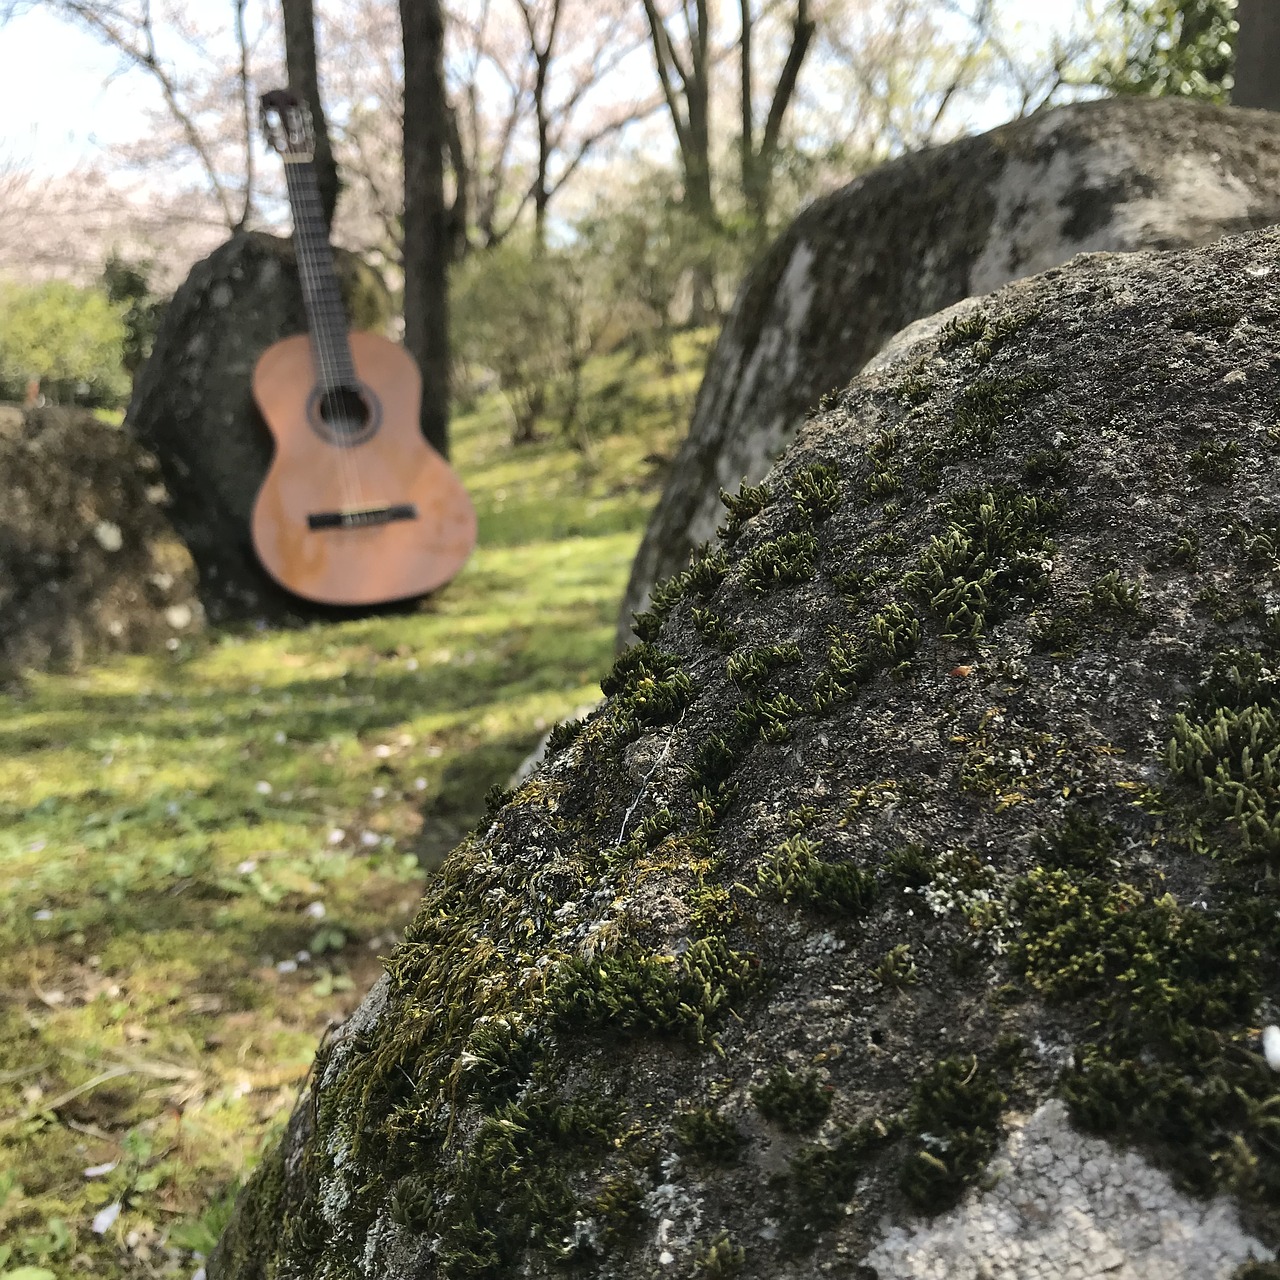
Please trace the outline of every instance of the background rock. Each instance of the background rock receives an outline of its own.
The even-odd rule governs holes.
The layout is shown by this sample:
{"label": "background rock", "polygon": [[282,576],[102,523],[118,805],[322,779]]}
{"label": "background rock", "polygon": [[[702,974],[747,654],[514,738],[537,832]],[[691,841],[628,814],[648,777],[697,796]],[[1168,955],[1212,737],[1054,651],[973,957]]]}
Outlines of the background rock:
{"label": "background rock", "polygon": [[197,632],[204,624],[193,561],[165,515],[168,498],[156,460],[121,429],[103,424],[87,411],[49,407],[7,412],[0,418],[0,677],[26,669],[69,668],[108,652],[161,649],[167,640]]}
{"label": "background rock", "polygon": [[683,568],[692,549],[715,533],[719,489],[757,482],[822,395],[845,384],[890,337],[914,319],[1065,261],[1080,251],[1180,248],[1280,221],[1280,116],[1166,99],[1114,98],[1062,107],[886,164],[807,208],[777,240],[743,285],[708,366],[689,429],[634,564],[619,620],[619,642],[631,640],[630,615],[643,607],[653,583]]}
{"label": "background rock", "polygon": [[[171,516],[199,565],[201,596],[211,619],[335,616],[335,611],[298,599],[280,589],[259,565],[248,534],[252,505],[272,457],[270,438],[249,390],[254,366],[265,349],[280,338],[307,330],[304,307],[291,241],[256,232],[237,235],[193,268],[167,309],[150,358],[139,373],[125,425],[157,455],[174,500]],[[353,255],[339,252],[336,259],[353,328],[384,329],[390,313],[389,297],[377,274]]]}
{"label": "background rock", "polygon": [[1266,1276],[1280,1236],[1280,1146],[1273,1133],[1278,1077],[1260,1053],[1259,1030],[1280,1014],[1280,503],[1277,499],[1280,235],[1261,232],[1195,252],[1087,257],[986,298],[851,387],[810,421],[764,485],[732,499],[724,543],[658,592],[642,635],[605,680],[602,709],[555,734],[548,761],[448,858],[385,975],[352,1021],[323,1046],[286,1138],[248,1185],[209,1268],[212,1280],[279,1275],[389,1277],[611,1276],[1013,1280],[1065,1276],[1205,1280]]}

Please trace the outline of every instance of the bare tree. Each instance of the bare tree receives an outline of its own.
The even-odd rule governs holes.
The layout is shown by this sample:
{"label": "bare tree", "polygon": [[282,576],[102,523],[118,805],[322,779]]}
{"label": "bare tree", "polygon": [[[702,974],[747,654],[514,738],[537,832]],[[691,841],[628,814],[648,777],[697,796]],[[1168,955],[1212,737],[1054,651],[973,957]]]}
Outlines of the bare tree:
{"label": "bare tree", "polygon": [[423,376],[421,423],[424,435],[435,448],[447,456],[449,407],[449,337],[447,299],[448,231],[444,192],[444,159],[448,143],[448,124],[444,82],[444,17],[439,0],[400,0],[404,56],[404,240],[403,244],[405,347],[417,360]]}
{"label": "bare tree", "polygon": [[[169,172],[194,168],[217,221],[226,229],[238,229],[254,219],[256,188],[253,160],[255,97],[253,86],[261,36],[250,38],[246,17],[249,0],[222,0],[226,14],[210,21],[210,6],[202,6],[198,14],[177,0],[15,0],[0,0],[0,22],[25,9],[39,7],[89,33],[120,56],[122,72],[138,70],[151,80],[162,104],[151,136],[117,150],[118,159],[153,172],[162,165]],[[197,206],[188,190],[180,190],[177,204],[189,211]],[[234,32],[234,47],[225,37]]]}
{"label": "bare tree", "polygon": [[740,0],[741,33],[740,37],[741,181],[744,198],[758,236],[762,236],[768,227],[773,170],[778,152],[782,125],[796,88],[799,74],[816,28],[807,0],[796,0],[791,39],[787,55],[777,80],[757,146],[755,139],[754,70],[752,58],[752,36],[756,21],[752,0]]}

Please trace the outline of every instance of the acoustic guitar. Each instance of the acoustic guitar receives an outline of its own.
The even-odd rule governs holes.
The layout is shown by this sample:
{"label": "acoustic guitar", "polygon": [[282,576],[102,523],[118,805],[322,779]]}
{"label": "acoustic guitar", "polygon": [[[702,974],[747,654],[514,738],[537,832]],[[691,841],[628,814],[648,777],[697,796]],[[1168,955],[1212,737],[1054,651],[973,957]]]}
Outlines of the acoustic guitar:
{"label": "acoustic guitar", "polygon": [[376,605],[423,595],[450,580],[466,562],[476,542],[476,518],[470,499],[455,473],[422,435],[419,424],[421,377],[415,361],[402,347],[376,334],[348,331],[313,165],[313,133],[306,105],[290,91],[278,90],[262,95],[263,131],[284,162],[294,226],[294,241],[309,330],[271,345],[256,362],[252,393],[274,439],[275,455],[255,501],[251,522],[252,543],[263,566],[284,588],[308,600],[333,605]]}

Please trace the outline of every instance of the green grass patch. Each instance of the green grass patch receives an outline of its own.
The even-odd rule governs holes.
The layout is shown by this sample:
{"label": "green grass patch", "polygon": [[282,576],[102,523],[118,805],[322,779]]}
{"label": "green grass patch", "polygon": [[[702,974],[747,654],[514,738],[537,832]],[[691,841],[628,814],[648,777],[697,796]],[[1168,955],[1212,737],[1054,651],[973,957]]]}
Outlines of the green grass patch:
{"label": "green grass patch", "polygon": [[213,1245],[236,1188],[286,1119],[325,1027],[353,1009],[414,912],[430,869],[483,813],[485,791],[504,781],[548,727],[599,697],[625,579],[662,475],[687,422],[709,335],[679,337],[676,371],[614,353],[587,370],[590,385],[625,385],[626,418],[590,423],[569,442],[549,422],[539,443],[513,449],[506,411],[496,396],[483,397],[454,424],[453,460],[478,506],[480,547],[460,577],[419,610],[285,632],[216,632],[159,655],[119,659],[74,675],[35,675],[3,702],[0,729],[0,1270],[141,1277],[194,1262]]}

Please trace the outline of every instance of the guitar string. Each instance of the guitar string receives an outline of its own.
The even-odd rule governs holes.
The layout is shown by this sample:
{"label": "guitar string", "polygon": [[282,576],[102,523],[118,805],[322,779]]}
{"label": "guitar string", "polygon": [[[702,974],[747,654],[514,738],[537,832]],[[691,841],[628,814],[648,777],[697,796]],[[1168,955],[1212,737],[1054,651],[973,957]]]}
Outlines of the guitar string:
{"label": "guitar string", "polygon": [[[336,325],[346,337],[345,315],[333,315],[332,299],[326,297],[325,284],[332,281],[333,269],[332,259],[326,266],[323,260],[323,246],[310,240],[317,225],[313,219],[322,215],[311,188],[315,182],[308,183],[299,162],[285,162],[286,181],[295,215],[295,249],[303,272],[304,298],[309,304],[312,353],[320,379],[320,404],[334,409],[339,406],[329,404],[330,392],[341,388],[348,381],[340,359],[334,360],[328,346],[334,335],[328,331]],[[358,510],[362,504],[363,490],[356,461],[348,456],[347,446],[339,444],[338,481],[344,510]]]}
{"label": "guitar string", "polygon": [[[314,271],[301,189],[294,171],[298,163],[285,156],[284,163],[286,182],[294,215],[295,247],[306,306],[312,355],[319,383],[319,404],[322,417],[326,404],[330,380],[323,333],[313,286]],[[345,509],[350,503],[346,473],[339,456],[338,479],[342,505]]]}
{"label": "guitar string", "polygon": [[[304,295],[310,301],[312,345],[320,377],[320,402],[323,407],[336,411],[340,404],[330,401],[330,396],[343,382],[342,371],[332,359],[328,344],[333,336],[327,331],[334,318],[328,313],[322,286],[332,273],[332,263],[326,277],[319,244],[311,240],[316,224],[311,220],[320,211],[312,208],[311,194],[300,164],[291,164],[285,167],[298,172],[289,174],[291,193],[295,198],[295,223],[304,271]],[[338,444],[338,477],[344,510],[353,510],[359,505],[360,489],[358,475],[344,445]]]}

